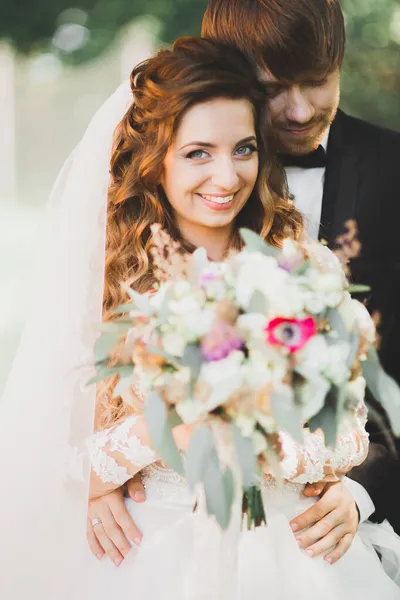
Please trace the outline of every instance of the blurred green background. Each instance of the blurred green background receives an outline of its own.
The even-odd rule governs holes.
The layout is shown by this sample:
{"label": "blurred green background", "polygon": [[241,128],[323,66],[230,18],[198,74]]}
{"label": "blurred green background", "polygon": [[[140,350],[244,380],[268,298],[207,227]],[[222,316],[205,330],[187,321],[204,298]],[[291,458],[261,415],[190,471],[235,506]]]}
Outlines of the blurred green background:
{"label": "blurred green background", "polygon": [[[75,65],[92,60],[107,50],[117,37],[122,27],[131,21],[145,15],[152,15],[160,23],[159,40],[170,42],[180,35],[198,33],[203,13],[207,4],[206,0],[86,0],[35,0],[0,0],[0,38],[8,39],[19,52],[29,53],[49,50],[59,56],[66,64]],[[342,4],[346,19],[348,41],[346,63],[343,71],[342,94],[342,106],[351,113],[396,129],[400,129],[400,0],[343,0]]]}
{"label": "blurred green background", "polygon": [[[65,158],[79,140],[92,116],[104,101],[129,74],[133,66],[151,54],[162,43],[169,43],[181,34],[198,34],[208,0],[0,0],[0,333],[0,391],[14,351],[23,319],[19,307],[25,296],[24,275],[29,270],[32,245],[51,186]],[[348,39],[345,63],[342,74],[342,108],[351,114],[400,131],[400,0],[343,0]]]}

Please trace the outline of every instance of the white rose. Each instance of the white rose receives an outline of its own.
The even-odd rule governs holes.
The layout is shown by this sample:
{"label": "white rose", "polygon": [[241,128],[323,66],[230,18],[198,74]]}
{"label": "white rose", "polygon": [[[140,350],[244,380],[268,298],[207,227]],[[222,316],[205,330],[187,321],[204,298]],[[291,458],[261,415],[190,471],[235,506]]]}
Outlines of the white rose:
{"label": "white rose", "polygon": [[376,337],[376,332],[375,325],[368,311],[364,305],[358,301],[352,298],[352,305],[354,313],[356,326],[358,330],[361,334],[371,345],[374,344]]}
{"label": "white rose", "polygon": [[166,352],[174,356],[179,357],[183,356],[184,351],[186,346],[186,340],[180,334],[175,331],[171,331],[163,335],[162,338],[163,347]]}
{"label": "white rose", "polygon": [[236,281],[236,297],[238,302],[243,308],[247,307],[254,292],[259,291],[263,293],[268,292],[272,294],[276,288],[280,287],[282,282],[288,279],[288,273],[278,267],[277,261],[273,257],[269,257],[257,252],[252,253],[242,252],[239,264],[240,265]]}
{"label": "white rose", "polygon": [[348,379],[350,372],[347,364],[350,348],[348,343],[340,342],[328,347],[328,363],[324,370],[325,376],[336,385],[341,385]]}
{"label": "white rose", "polygon": [[189,294],[177,300],[171,300],[168,306],[170,311],[175,314],[180,315],[187,313],[200,312],[202,308],[197,298],[193,295]]}
{"label": "white rose", "polygon": [[356,319],[356,316],[354,308],[353,300],[348,292],[345,292],[344,296],[341,303],[337,308],[338,312],[344,323],[348,331],[353,331]]}
{"label": "white rose", "polygon": [[306,373],[320,373],[327,367],[329,359],[328,345],[325,339],[322,335],[316,335],[307,342],[303,348],[296,353],[296,365],[298,365],[307,378],[312,378],[311,375],[307,375]]}
{"label": "white rose", "polygon": [[264,330],[268,323],[268,317],[259,313],[246,313],[239,316],[237,320],[237,326],[239,331],[244,337],[259,338],[265,339],[265,332]]}
{"label": "white rose", "polygon": [[184,314],[180,320],[179,326],[184,329],[188,338],[193,341],[205,335],[210,330],[215,319],[215,314],[212,310],[204,310],[195,311]]}

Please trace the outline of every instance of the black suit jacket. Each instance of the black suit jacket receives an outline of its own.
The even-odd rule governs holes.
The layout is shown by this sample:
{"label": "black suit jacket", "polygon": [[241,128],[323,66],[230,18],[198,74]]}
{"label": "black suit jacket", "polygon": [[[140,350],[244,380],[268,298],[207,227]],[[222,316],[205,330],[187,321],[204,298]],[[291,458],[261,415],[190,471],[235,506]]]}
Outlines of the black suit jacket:
{"label": "black suit jacket", "polygon": [[[381,318],[379,333],[381,337],[380,355],[384,368],[400,383],[400,133],[390,131],[354,118],[339,110],[330,130],[327,152],[327,165],[324,188],[320,234],[334,248],[336,237],[343,231],[345,222],[350,218],[357,221],[362,248],[360,257],[351,263],[352,281],[371,285],[372,291],[366,299],[370,312],[379,311]],[[382,422],[378,425],[372,420],[369,426],[371,443],[369,455],[365,463],[351,472],[350,477],[358,481],[366,488],[375,504],[376,512],[372,518],[379,521],[387,518],[400,535],[400,462],[387,450],[387,443],[382,433]]]}

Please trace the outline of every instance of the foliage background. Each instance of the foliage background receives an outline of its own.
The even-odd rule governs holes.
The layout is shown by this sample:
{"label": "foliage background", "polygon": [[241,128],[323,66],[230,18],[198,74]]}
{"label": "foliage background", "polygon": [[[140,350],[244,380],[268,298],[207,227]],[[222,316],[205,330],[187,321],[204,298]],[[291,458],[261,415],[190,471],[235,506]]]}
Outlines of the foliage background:
{"label": "foliage background", "polygon": [[[194,34],[199,32],[201,18],[208,0],[85,0],[22,0],[0,0],[0,38],[8,39],[20,53],[29,53],[50,50],[60,55],[65,63],[80,64],[98,57],[113,43],[122,27],[135,18],[150,14],[160,22],[159,36],[161,41],[168,42],[183,34]],[[400,0],[341,0],[346,17],[348,44],[342,79],[342,108],[357,116],[400,130]],[[73,50],[63,51],[53,43],[55,34],[71,24],[81,28],[85,39]]]}

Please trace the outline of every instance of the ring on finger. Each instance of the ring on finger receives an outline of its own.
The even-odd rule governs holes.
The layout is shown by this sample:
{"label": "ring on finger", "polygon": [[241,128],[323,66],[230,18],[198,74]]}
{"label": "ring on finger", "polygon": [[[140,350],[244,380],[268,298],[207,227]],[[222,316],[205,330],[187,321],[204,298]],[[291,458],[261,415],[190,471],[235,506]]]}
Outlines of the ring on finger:
{"label": "ring on finger", "polygon": [[95,527],[97,525],[102,524],[102,522],[100,518],[97,517],[93,519],[92,518],[91,523],[92,527]]}

